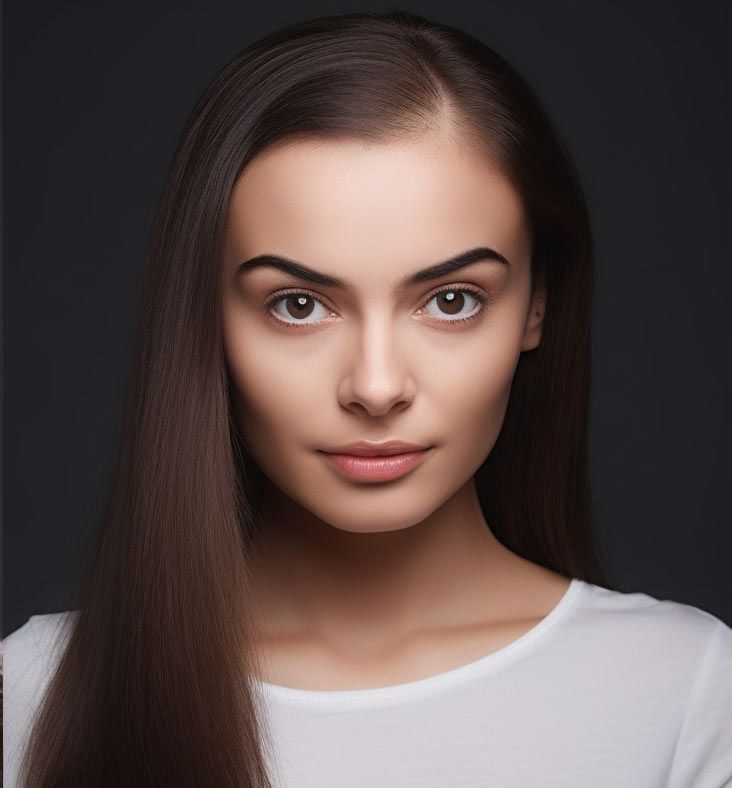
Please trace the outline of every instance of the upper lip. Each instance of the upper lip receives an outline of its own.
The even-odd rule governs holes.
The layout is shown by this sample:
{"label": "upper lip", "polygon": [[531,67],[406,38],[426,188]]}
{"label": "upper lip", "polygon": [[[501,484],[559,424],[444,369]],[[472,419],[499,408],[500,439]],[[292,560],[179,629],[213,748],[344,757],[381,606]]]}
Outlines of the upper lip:
{"label": "upper lip", "polygon": [[348,454],[359,456],[385,456],[428,449],[429,446],[421,445],[395,440],[392,440],[380,443],[365,441],[360,441],[325,450],[328,453]]}

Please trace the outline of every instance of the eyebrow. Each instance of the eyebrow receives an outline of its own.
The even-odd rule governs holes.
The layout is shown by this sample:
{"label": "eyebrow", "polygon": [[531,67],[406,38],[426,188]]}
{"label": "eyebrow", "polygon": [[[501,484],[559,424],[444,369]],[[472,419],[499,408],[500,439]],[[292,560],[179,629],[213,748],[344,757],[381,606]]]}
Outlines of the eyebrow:
{"label": "eyebrow", "polygon": [[[436,263],[404,278],[399,284],[403,288],[435,279],[463,268],[476,262],[497,262],[510,268],[510,263],[503,255],[488,247],[477,247],[463,252],[441,262]],[[343,279],[317,271],[291,259],[272,254],[262,254],[240,263],[237,268],[237,274],[262,266],[273,267],[293,276],[315,284],[341,289],[348,289],[348,283]]]}

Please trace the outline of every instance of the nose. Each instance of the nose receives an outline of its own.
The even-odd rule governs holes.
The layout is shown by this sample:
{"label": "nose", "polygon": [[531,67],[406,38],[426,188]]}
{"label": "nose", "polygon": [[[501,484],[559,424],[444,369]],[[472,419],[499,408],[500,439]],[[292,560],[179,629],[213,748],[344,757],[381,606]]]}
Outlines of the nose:
{"label": "nose", "polygon": [[341,405],[351,410],[365,411],[372,416],[385,416],[395,407],[402,409],[408,406],[414,398],[416,386],[404,360],[404,353],[399,351],[397,339],[389,321],[372,318],[354,340],[355,346],[349,354],[349,363],[346,374],[339,385],[338,398]]}

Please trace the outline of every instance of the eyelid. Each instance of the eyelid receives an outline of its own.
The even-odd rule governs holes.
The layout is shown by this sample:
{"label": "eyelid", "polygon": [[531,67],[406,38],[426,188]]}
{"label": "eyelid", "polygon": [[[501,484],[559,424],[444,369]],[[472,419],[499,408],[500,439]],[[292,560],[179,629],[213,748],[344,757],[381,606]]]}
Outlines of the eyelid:
{"label": "eyelid", "polygon": [[[310,296],[324,305],[328,305],[328,300],[305,287],[295,287],[291,288],[280,289],[265,297],[263,304],[263,309],[268,310],[272,304],[288,295],[302,294]],[[330,308],[334,311],[331,306]]]}
{"label": "eyelid", "polygon": [[[418,309],[422,310],[436,296],[445,291],[457,290],[467,291],[480,302],[480,308],[470,316],[453,320],[434,318],[434,322],[448,324],[463,324],[482,314],[487,306],[493,301],[493,296],[482,288],[473,284],[456,282],[435,287],[422,301]],[[332,311],[337,311],[328,305],[328,300],[305,287],[292,287],[277,290],[265,297],[260,308],[280,324],[296,329],[315,326],[329,318],[324,318],[309,323],[285,321],[271,314],[272,305],[286,296],[298,294],[307,295],[318,301]]]}

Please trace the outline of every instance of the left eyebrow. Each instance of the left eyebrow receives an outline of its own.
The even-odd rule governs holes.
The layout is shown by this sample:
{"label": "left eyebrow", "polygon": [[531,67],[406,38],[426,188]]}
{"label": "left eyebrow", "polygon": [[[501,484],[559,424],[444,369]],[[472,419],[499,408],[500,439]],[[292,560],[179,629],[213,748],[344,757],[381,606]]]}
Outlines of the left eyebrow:
{"label": "left eyebrow", "polygon": [[[510,268],[510,263],[503,255],[488,247],[477,247],[461,253],[446,260],[432,265],[406,277],[399,283],[402,288],[408,287],[444,276],[476,262],[497,262]],[[350,285],[343,279],[317,271],[293,260],[272,254],[262,254],[240,263],[237,267],[237,274],[257,267],[264,266],[276,268],[292,276],[316,284],[346,290]]]}

